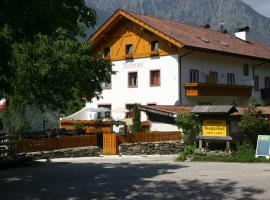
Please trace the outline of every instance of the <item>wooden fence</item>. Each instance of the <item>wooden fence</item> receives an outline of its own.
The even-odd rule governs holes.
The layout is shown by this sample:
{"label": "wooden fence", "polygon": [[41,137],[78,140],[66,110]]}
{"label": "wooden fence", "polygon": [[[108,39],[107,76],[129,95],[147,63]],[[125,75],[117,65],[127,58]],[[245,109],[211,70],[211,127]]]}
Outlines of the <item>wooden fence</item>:
{"label": "wooden fence", "polygon": [[112,129],[112,122],[110,121],[101,121],[83,120],[60,120],[60,128],[65,130],[68,131],[75,131],[80,127],[86,134],[99,133],[111,133]]}
{"label": "wooden fence", "polygon": [[110,154],[118,154],[118,148],[120,144],[125,143],[130,143],[147,142],[151,142],[170,141],[176,141],[181,139],[181,133],[179,132],[148,132],[150,133],[140,132],[142,133],[124,135],[108,134],[103,134],[103,153]]}
{"label": "wooden fence", "polygon": [[97,144],[97,138],[95,134],[91,135],[77,136],[72,136],[56,138],[52,138],[32,139],[26,139],[18,141],[17,146],[18,152],[27,152],[46,151],[59,149],[70,148],[80,147],[89,146],[96,146]]}
{"label": "wooden fence", "polygon": [[[65,130],[68,131],[74,132],[75,131],[80,127],[83,131],[83,132],[87,134],[98,133],[105,133],[103,134],[111,133],[112,131],[112,121],[107,121],[81,120],[60,120],[60,128]],[[149,121],[143,121],[145,122],[141,122],[142,129],[144,130],[148,130],[150,125]]]}

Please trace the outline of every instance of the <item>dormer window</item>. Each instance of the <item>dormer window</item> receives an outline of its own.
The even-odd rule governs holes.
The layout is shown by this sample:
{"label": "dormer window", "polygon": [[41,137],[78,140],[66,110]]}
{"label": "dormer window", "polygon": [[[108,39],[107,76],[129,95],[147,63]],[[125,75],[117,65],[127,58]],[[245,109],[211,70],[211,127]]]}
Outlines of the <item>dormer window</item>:
{"label": "dormer window", "polygon": [[109,58],[110,56],[110,49],[111,48],[108,47],[104,48],[104,56],[105,58]]}
{"label": "dormer window", "polygon": [[151,51],[153,52],[154,51],[158,51],[159,48],[158,41],[152,41],[151,44]]}
{"label": "dormer window", "polygon": [[132,44],[127,44],[126,47],[126,55],[132,55],[133,51]]}
{"label": "dormer window", "polygon": [[151,55],[158,55],[159,45],[158,41],[152,41],[151,44]]}

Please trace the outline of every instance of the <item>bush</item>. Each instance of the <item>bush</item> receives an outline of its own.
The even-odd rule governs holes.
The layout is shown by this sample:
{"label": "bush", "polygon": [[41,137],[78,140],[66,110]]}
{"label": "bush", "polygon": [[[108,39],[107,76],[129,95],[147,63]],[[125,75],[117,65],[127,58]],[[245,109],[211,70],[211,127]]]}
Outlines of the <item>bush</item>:
{"label": "bush", "polygon": [[177,159],[179,161],[185,161],[188,157],[188,156],[193,154],[196,148],[195,145],[189,145],[185,146],[185,147],[181,153],[180,151],[180,154]]}
{"label": "bush", "polygon": [[248,144],[252,145],[252,146],[255,150],[256,146],[257,140],[258,135],[264,135],[268,133],[269,133],[270,127],[269,121],[265,120],[263,117],[261,112],[256,111],[255,107],[253,106],[249,106],[248,108],[244,110],[242,118],[240,123],[239,124],[239,131],[244,135],[246,139]]}
{"label": "bush", "polygon": [[186,113],[182,114],[178,114],[175,120],[178,127],[183,129],[183,139],[185,144],[189,145],[193,145],[194,143],[196,138],[195,138],[196,136],[199,132],[199,123],[197,119],[196,118],[195,114],[191,113]]}

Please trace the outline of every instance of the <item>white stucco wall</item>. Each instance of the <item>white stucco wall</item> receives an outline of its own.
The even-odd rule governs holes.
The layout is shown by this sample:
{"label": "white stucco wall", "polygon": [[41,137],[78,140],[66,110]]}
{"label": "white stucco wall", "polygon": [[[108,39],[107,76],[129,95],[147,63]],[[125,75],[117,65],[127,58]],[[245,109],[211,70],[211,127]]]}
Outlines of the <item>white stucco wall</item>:
{"label": "white stucco wall", "polygon": [[[112,76],[112,85],[111,89],[105,89],[102,94],[103,98],[99,100],[94,99],[88,106],[93,107],[97,107],[101,104],[110,104],[112,109],[120,107],[126,107],[126,104],[132,104],[136,103],[145,105],[154,103],[158,105],[175,105],[179,102],[178,99],[179,80],[178,75],[178,55],[174,55],[130,60],[116,61],[113,62],[113,69],[118,72]],[[200,103],[225,104],[230,104],[235,103],[238,105],[242,105],[250,103],[252,97],[214,97],[185,97],[185,89],[183,84],[190,81],[189,73],[190,69],[199,70],[199,82],[206,82],[206,76],[210,71],[214,71],[218,72],[218,83],[227,84],[227,73],[235,73],[235,84],[244,85],[253,85],[253,66],[263,62],[259,61],[232,56],[217,54],[213,54],[199,51],[195,51],[190,54],[182,58],[182,105],[195,105]],[[264,88],[264,76],[270,76],[270,64],[266,64],[255,69],[255,75],[259,75],[260,79],[260,88]],[[160,70],[160,77],[161,85],[157,87],[150,87],[150,70]],[[138,88],[128,88],[128,72],[138,72]],[[249,64],[249,75],[244,77],[243,66],[244,64]],[[258,103],[263,103],[260,98],[260,91],[254,93]],[[112,113],[112,117],[119,118],[119,114],[116,113]],[[146,120],[146,115],[142,112],[141,119]]]}
{"label": "white stucco wall", "polygon": [[[247,59],[231,56],[213,54],[196,51],[181,59],[182,61],[182,83],[185,83],[190,81],[189,74],[190,69],[199,70],[199,82],[206,82],[206,75],[208,75],[210,71],[214,71],[218,72],[218,83],[227,84],[227,73],[235,73],[235,84],[242,85],[253,85],[253,70],[252,66],[262,62],[258,61]],[[251,101],[251,97],[188,97],[185,96],[185,88],[182,84],[182,101],[183,105],[196,105],[194,104],[209,102],[213,104],[232,104],[233,102],[239,105],[247,104]],[[270,64],[266,65],[263,67],[258,67],[255,71],[255,76],[257,73],[260,77],[260,85],[264,87],[264,77],[267,73],[270,77]],[[249,64],[249,76],[244,76],[243,67],[244,64]],[[260,102],[260,92],[256,92],[255,94],[258,99],[257,101]]]}
{"label": "white stucco wall", "polygon": [[170,132],[179,131],[179,128],[175,125],[163,123],[157,122],[152,122],[151,124],[150,131],[167,131],[165,132],[169,131]]}
{"label": "white stucco wall", "polygon": [[[169,56],[165,56],[139,59],[119,61],[113,61],[113,70],[117,71],[116,75],[112,75],[112,80],[111,89],[107,89],[103,90],[102,97],[104,97],[99,100],[93,99],[92,103],[88,106],[92,107],[96,107],[100,104],[111,104],[112,109],[120,107],[124,107],[128,104],[132,104],[137,103],[144,105],[151,103],[154,103],[158,105],[174,105],[178,99],[178,55],[171,55]],[[160,86],[154,87],[150,86],[150,70],[160,70]],[[128,72],[138,72],[138,88],[128,88]],[[142,120],[146,120],[146,116],[142,113],[141,118]],[[113,113],[113,117],[118,117],[118,114]]]}

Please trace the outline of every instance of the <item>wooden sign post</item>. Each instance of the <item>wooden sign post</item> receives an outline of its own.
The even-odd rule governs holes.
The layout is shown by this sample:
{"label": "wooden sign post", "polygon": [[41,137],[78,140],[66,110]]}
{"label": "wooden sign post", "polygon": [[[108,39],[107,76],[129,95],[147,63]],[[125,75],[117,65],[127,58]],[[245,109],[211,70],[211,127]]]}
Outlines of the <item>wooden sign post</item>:
{"label": "wooden sign post", "polygon": [[237,111],[233,105],[210,105],[208,106],[195,106],[191,112],[195,113],[199,118],[200,124],[201,122],[201,127],[199,135],[195,138],[199,140],[199,149],[203,149],[203,140],[208,141],[213,140],[220,141],[226,141],[226,148],[228,152],[230,149],[230,142],[232,139],[230,136],[230,114],[236,111]]}

